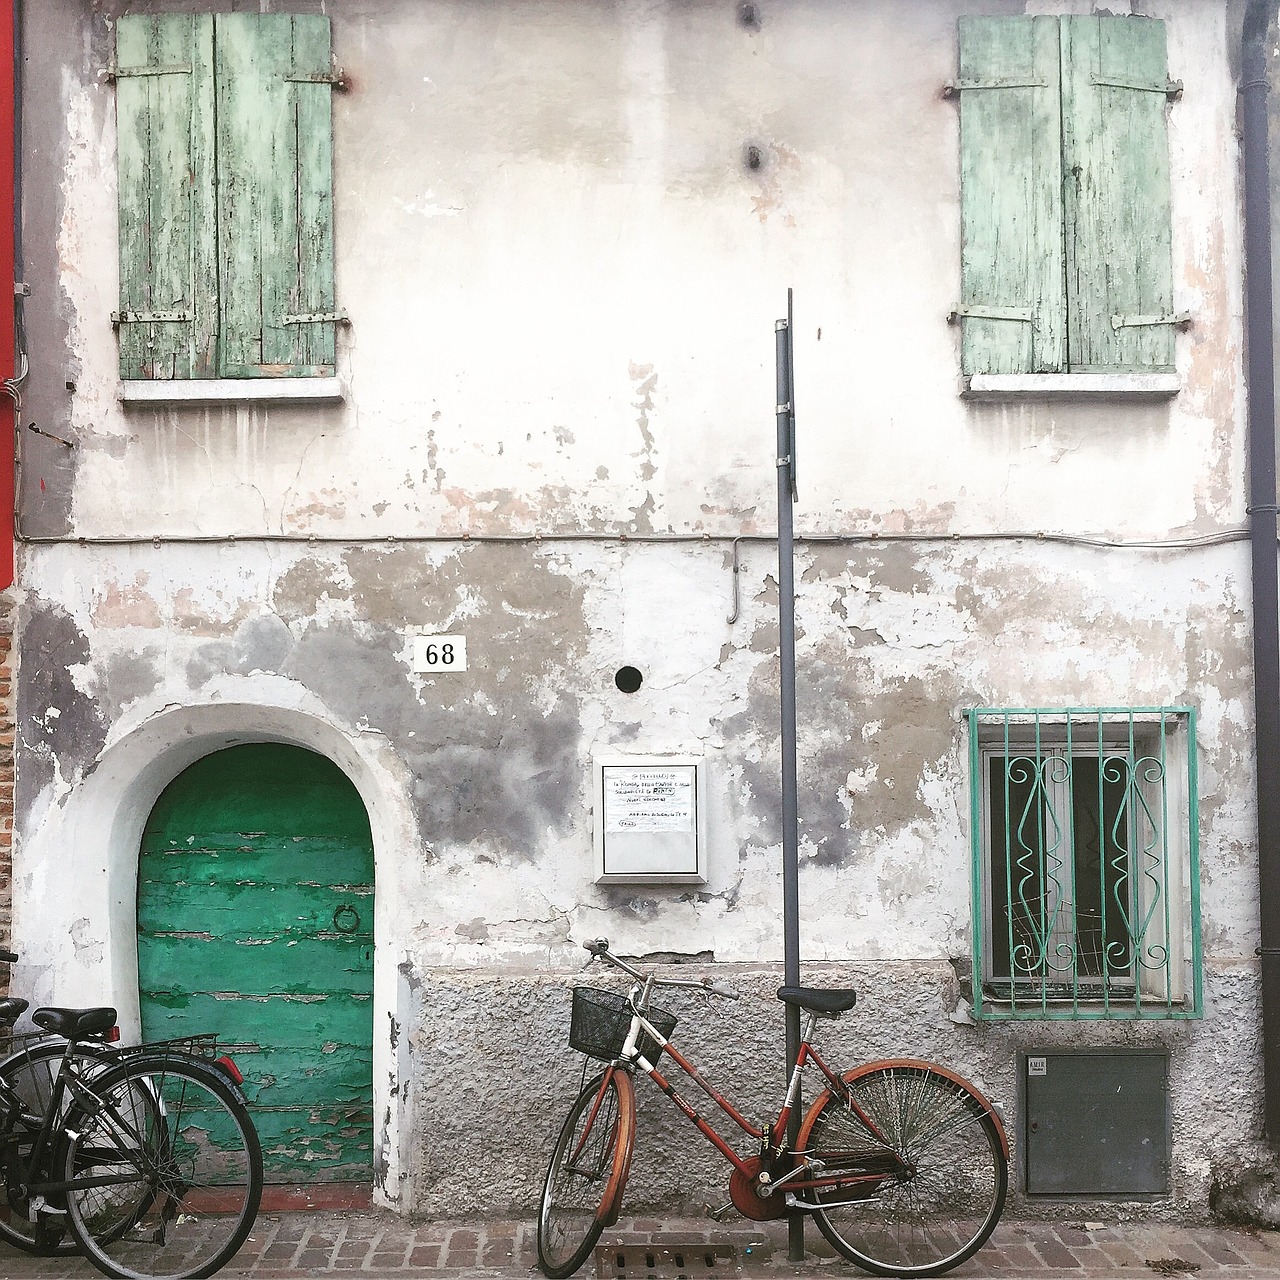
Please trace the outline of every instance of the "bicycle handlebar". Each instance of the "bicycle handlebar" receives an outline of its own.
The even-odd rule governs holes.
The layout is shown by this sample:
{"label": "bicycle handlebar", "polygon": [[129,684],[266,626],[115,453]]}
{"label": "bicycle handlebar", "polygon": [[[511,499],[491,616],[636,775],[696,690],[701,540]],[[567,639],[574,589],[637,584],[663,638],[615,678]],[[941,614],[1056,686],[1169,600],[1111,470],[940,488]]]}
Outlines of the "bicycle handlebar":
{"label": "bicycle handlebar", "polygon": [[699,990],[708,994],[735,1000],[740,998],[740,994],[726,985],[705,977],[696,980],[688,979],[662,978],[651,972],[642,972],[609,951],[609,942],[606,937],[584,941],[582,945],[591,955],[593,959],[603,959],[636,979],[653,987],[688,988]]}

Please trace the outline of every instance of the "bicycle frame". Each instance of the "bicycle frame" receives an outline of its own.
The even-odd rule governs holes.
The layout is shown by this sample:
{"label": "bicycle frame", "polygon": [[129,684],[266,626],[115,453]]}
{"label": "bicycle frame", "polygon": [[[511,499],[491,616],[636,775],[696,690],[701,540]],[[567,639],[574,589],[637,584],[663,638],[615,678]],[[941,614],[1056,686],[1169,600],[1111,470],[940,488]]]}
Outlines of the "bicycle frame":
{"label": "bicycle frame", "polygon": [[[633,1020],[620,1057],[608,1067],[601,1086],[603,1092],[614,1070],[638,1066],[695,1126],[746,1179],[754,1181],[759,1175],[750,1158],[740,1157],[716,1129],[685,1100],[666,1077],[640,1053],[637,1046],[641,1033],[651,1036],[691,1080],[744,1132],[761,1144],[761,1153],[775,1158],[787,1154],[785,1139],[788,1123],[798,1100],[802,1073],[810,1060],[816,1065],[832,1091],[844,1098],[871,1137],[883,1145],[882,1154],[851,1156],[858,1169],[836,1174],[823,1172],[831,1154],[818,1170],[818,1160],[806,1156],[803,1163],[768,1181],[764,1195],[785,1184],[789,1193],[834,1188],[850,1188],[863,1184],[877,1184],[890,1175],[913,1172],[910,1165],[890,1148],[883,1134],[848,1091],[840,1077],[830,1069],[810,1041],[818,1015],[809,1012],[784,1100],[776,1120],[767,1129],[756,1126],[635,1008],[636,997],[633,992]],[[812,1166],[818,1176],[805,1176]],[[647,991],[640,1001],[647,1005]]]}
{"label": "bicycle frame", "polygon": [[[0,1076],[0,1112],[5,1118],[0,1143],[5,1149],[4,1157],[6,1190],[18,1190],[22,1198],[30,1197],[32,1213],[49,1212],[61,1215],[63,1211],[47,1203],[45,1196],[69,1190],[127,1184],[136,1180],[134,1175],[125,1174],[88,1176],[69,1181],[41,1180],[35,1176],[47,1170],[47,1163],[62,1130],[63,1104],[68,1094],[81,1106],[94,1105],[105,1112],[123,1134],[137,1140],[140,1153],[144,1145],[142,1137],[116,1106],[96,1093],[79,1074],[75,1065],[76,1042],[69,1041],[52,1082],[49,1100],[41,1117],[27,1111],[19,1095]],[[32,1138],[33,1144],[28,1159],[23,1163],[16,1148],[23,1138]]]}
{"label": "bicycle frame", "polygon": [[[803,1024],[779,1112],[754,1121],[669,1039],[678,1019],[650,1003],[654,992],[676,987],[736,1001],[741,994],[719,980],[645,971],[610,951],[607,938],[582,943],[591,956],[627,973],[634,983],[628,998],[574,988],[569,1046],[606,1064],[603,1071],[579,1091],[559,1131],[544,1184],[538,1218],[538,1260],[548,1280],[567,1280],[585,1261],[604,1229],[617,1221],[635,1139],[634,1076],[642,1070],[730,1165],[729,1203],[709,1213],[717,1219],[731,1208],[759,1223],[799,1210],[809,1214],[835,1252],[874,1275],[938,1276],[969,1259],[989,1238],[1003,1208],[1008,1188],[1008,1141],[996,1107],[962,1076],[936,1063],[906,1057],[862,1062],[838,1073],[812,1044],[818,1019],[837,1019],[857,1003],[853,989],[783,985],[777,997],[803,1013]],[[682,1071],[741,1132],[734,1133],[679,1080]],[[801,1104],[801,1083],[812,1064],[819,1075],[813,1097]],[[661,1065],[664,1051],[675,1066]]]}

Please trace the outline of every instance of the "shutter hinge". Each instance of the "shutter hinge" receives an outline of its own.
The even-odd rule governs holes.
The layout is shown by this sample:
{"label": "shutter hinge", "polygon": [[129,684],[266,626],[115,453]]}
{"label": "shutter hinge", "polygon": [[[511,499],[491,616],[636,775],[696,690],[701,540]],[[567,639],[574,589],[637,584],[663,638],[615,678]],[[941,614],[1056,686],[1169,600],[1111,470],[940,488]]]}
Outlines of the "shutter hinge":
{"label": "shutter hinge", "polygon": [[322,323],[334,323],[345,326],[350,326],[351,322],[348,314],[344,310],[332,311],[334,312],[299,314],[287,314],[282,317],[282,324],[287,325]]}
{"label": "shutter hinge", "polygon": [[291,75],[284,77],[285,83],[314,84],[328,84],[338,91],[345,91],[349,89],[350,85],[343,68],[335,65],[331,71],[327,73],[320,72],[307,74]]}
{"label": "shutter hinge", "polygon": [[1151,314],[1125,315],[1113,314],[1110,321],[1112,329],[1116,332],[1125,327],[1152,327],[1166,325],[1185,330],[1192,324],[1192,314],[1188,311],[1170,314]]}
{"label": "shutter hinge", "polygon": [[193,320],[193,314],[186,310],[152,311],[125,310],[112,312],[110,317],[112,326],[118,328],[121,324],[140,323],[188,322]]}
{"label": "shutter hinge", "polygon": [[121,78],[147,77],[184,74],[188,75],[192,74],[192,66],[188,64],[179,64],[163,66],[148,66],[119,68],[112,62],[103,73],[105,82],[112,83]]}
{"label": "shutter hinge", "polygon": [[961,92],[975,90],[1023,88],[1030,87],[1048,87],[1048,81],[1042,77],[1010,77],[985,80],[965,79],[945,82],[942,89],[942,97],[949,99],[955,97]]}
{"label": "shutter hinge", "polygon": [[1168,80],[1162,85],[1116,77],[1109,77],[1094,73],[1089,77],[1094,86],[1118,87],[1136,91],[1162,94],[1170,101],[1180,100],[1183,94],[1184,86],[1181,80]]}
{"label": "shutter hinge", "polygon": [[1024,308],[972,305],[958,307],[947,314],[947,323],[954,324],[965,318],[1018,322],[1034,324],[1034,317],[1031,308]]}

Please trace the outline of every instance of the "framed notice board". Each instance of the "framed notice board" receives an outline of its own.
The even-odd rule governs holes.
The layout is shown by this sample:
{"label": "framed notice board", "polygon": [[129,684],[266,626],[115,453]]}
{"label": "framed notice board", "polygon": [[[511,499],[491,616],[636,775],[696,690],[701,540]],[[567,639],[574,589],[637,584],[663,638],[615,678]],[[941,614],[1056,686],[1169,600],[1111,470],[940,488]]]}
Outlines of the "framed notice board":
{"label": "framed notice board", "polygon": [[596,883],[641,884],[650,883],[705,884],[705,761],[699,756],[606,755],[593,758]]}

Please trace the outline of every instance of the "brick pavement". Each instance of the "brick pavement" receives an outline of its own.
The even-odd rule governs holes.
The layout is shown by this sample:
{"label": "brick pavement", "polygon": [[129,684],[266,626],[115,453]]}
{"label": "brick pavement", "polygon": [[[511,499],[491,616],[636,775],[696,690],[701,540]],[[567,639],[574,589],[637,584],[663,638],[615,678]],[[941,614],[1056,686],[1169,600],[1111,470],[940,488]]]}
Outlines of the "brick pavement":
{"label": "brick pavement", "polygon": [[[303,1277],[418,1277],[448,1280],[467,1276],[526,1277],[537,1270],[533,1222],[412,1223],[392,1214],[371,1211],[262,1213],[248,1243],[221,1274],[242,1280],[299,1280]],[[951,1273],[959,1280],[1064,1280],[1152,1280],[1159,1276],[1185,1277],[1189,1280],[1280,1280],[1280,1232],[1135,1223],[1107,1224],[1004,1222],[977,1257]],[[663,1253],[700,1244],[729,1245],[734,1262],[715,1273],[767,1280],[795,1280],[799,1277],[858,1277],[862,1272],[835,1259],[815,1228],[806,1229],[806,1262],[788,1263],[785,1224],[624,1219],[602,1239],[622,1247],[651,1246],[658,1256],[657,1274],[670,1279],[676,1271],[662,1268]],[[88,1280],[98,1274],[80,1258],[33,1259],[0,1245],[0,1277],[4,1280]],[[594,1260],[589,1260],[578,1274],[586,1280],[598,1277]],[[598,1274],[616,1276],[616,1267]]]}

